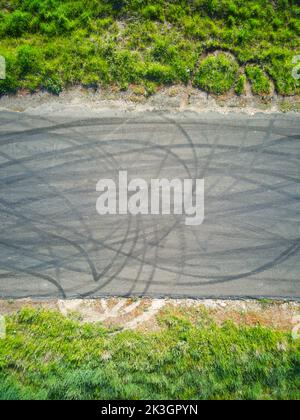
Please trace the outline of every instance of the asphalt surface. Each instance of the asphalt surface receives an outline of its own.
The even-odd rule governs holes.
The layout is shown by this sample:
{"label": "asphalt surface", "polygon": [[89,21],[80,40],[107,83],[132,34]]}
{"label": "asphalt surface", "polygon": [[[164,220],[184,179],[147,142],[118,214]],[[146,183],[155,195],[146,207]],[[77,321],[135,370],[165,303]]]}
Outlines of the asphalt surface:
{"label": "asphalt surface", "polygon": [[[183,113],[99,114],[68,110],[64,112],[34,114],[0,111],[0,298],[26,297],[51,298],[143,295],[150,296],[195,297],[249,297],[300,298],[300,117],[295,115],[259,115],[251,116]],[[96,211],[96,183],[105,177],[117,180],[119,170],[127,170],[130,178],[205,179],[205,220],[201,226],[185,226],[184,216],[173,215],[140,216],[99,216]]]}

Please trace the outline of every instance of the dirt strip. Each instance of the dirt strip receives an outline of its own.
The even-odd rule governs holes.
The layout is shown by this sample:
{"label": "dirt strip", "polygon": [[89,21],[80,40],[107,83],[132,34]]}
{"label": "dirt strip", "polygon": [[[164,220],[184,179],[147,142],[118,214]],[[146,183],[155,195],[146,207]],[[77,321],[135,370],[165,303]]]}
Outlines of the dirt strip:
{"label": "dirt strip", "polygon": [[159,111],[157,110],[204,112],[218,112],[226,114],[230,112],[243,113],[253,115],[257,113],[291,112],[300,112],[300,96],[284,97],[273,93],[264,97],[253,95],[248,84],[245,94],[237,96],[233,90],[226,94],[220,96],[208,94],[191,86],[178,85],[159,88],[156,93],[150,96],[139,86],[132,85],[125,92],[113,87],[98,90],[75,87],[63,91],[58,97],[43,91],[32,94],[25,90],[19,91],[17,95],[5,96],[0,97],[0,109],[19,112],[39,110],[40,112],[58,111],[60,107],[69,106],[84,106],[92,111],[113,110],[126,112],[131,111]]}
{"label": "dirt strip", "polygon": [[0,315],[13,314],[26,307],[41,309],[58,310],[65,316],[79,321],[83,323],[96,323],[100,322],[109,327],[119,327],[123,329],[140,329],[148,331],[153,331],[159,329],[158,318],[165,312],[171,311],[179,316],[183,313],[190,315],[192,320],[196,313],[198,317],[204,309],[219,325],[230,320],[238,324],[253,326],[258,325],[271,327],[278,330],[291,331],[299,321],[300,311],[300,304],[295,302],[280,302],[265,300],[236,300],[232,301],[226,300],[191,300],[157,299],[107,298],[109,299],[81,300],[60,300],[38,301],[29,299],[11,300],[0,300]]}

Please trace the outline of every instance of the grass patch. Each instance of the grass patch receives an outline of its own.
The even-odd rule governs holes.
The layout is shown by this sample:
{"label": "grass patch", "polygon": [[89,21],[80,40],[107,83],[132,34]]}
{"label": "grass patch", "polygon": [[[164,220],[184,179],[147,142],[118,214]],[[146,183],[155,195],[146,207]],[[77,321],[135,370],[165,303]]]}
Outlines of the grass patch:
{"label": "grass patch", "polygon": [[[175,0],[168,2],[161,0],[134,1],[124,0],[38,0],[9,0],[0,2],[0,54],[6,58],[8,63],[8,78],[0,83],[0,94],[10,93],[22,88],[31,90],[45,89],[57,94],[65,87],[78,84],[95,87],[116,85],[125,90],[129,84],[145,85],[149,82],[156,86],[177,83],[188,83],[197,70],[196,64],[202,53],[217,50],[230,51],[236,58],[240,66],[255,63],[273,79],[277,92],[283,95],[294,95],[300,93],[299,81],[292,78],[292,58],[299,53],[300,9],[298,0],[249,0],[246,5],[242,0],[224,0],[220,1],[204,0]],[[213,64],[210,59],[208,68],[213,67],[215,81],[211,81],[208,76],[199,72],[195,83],[217,93],[226,92],[231,84],[235,68],[234,63],[224,65],[229,72],[223,85],[218,69],[224,70],[221,62]],[[253,85],[256,90],[265,94],[267,88],[264,74],[250,74],[255,79]]]}
{"label": "grass patch", "polygon": [[243,95],[245,93],[246,87],[246,79],[245,75],[240,75],[236,84],[235,89],[235,93],[239,96]]}
{"label": "grass patch", "polygon": [[195,76],[194,83],[195,86],[210,93],[213,93],[219,95],[223,94],[229,91],[233,86],[236,80],[238,73],[239,69],[238,65],[234,59],[224,54],[220,54],[216,56],[212,56],[207,58],[200,64],[199,69]]}
{"label": "grass patch", "polygon": [[300,103],[299,101],[295,103],[290,102],[290,101],[285,100],[281,102],[280,107],[281,112],[285,112],[283,113],[290,112],[300,112]]}
{"label": "grass patch", "polygon": [[216,325],[205,310],[200,307],[180,310],[167,309],[159,317],[161,331],[153,333],[126,331],[116,333],[99,325],[81,325],[75,320],[67,319],[58,313],[45,310],[23,309],[16,315],[7,317],[7,338],[0,341],[0,399],[273,399],[300,399],[300,342],[292,340],[289,334],[262,327],[237,326],[228,322],[221,326]]}
{"label": "grass patch", "polygon": [[270,81],[263,71],[258,67],[256,66],[248,66],[245,71],[251,83],[251,87],[254,94],[259,95],[269,95],[271,92],[271,86]]}

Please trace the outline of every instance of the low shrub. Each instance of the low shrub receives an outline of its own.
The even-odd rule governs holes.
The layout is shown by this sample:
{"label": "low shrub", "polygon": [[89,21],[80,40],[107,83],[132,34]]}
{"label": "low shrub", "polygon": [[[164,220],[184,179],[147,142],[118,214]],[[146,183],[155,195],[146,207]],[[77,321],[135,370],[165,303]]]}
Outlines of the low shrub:
{"label": "low shrub", "polygon": [[62,92],[63,88],[62,83],[58,76],[49,76],[51,77],[46,77],[43,82],[42,87],[48,91],[50,93],[55,94],[53,95],[58,95]]}
{"label": "low shrub", "polygon": [[225,54],[220,54],[216,56],[211,56],[207,58],[201,63],[197,72],[195,76],[194,83],[195,86],[210,93],[220,95],[225,93],[229,91],[233,86],[238,75],[239,67],[237,63],[234,59],[229,56]]}
{"label": "low shrub", "polygon": [[25,12],[18,10],[17,10],[12,13],[6,15],[4,23],[4,28],[5,34],[6,36],[19,37],[29,30],[30,26],[30,22],[32,17],[30,13]]}
{"label": "low shrub", "polygon": [[157,5],[149,5],[144,8],[143,8],[141,12],[143,17],[146,19],[162,21],[164,21],[164,16],[163,9],[161,6]]}
{"label": "low shrub", "polygon": [[171,66],[165,65],[163,65],[159,63],[146,63],[145,66],[144,77],[148,80],[152,82],[155,82],[159,84],[163,84],[168,85],[174,83],[178,80]]}
{"label": "low shrub", "polygon": [[35,74],[42,68],[43,64],[43,58],[40,50],[29,45],[24,45],[17,48],[17,59],[20,70],[21,77],[29,73]]}
{"label": "low shrub", "polygon": [[269,78],[266,75],[262,69],[256,66],[250,65],[252,66],[247,66],[245,70],[246,74],[249,79],[251,83],[251,87],[254,94],[261,95],[266,95],[270,94],[271,90],[271,86]]}

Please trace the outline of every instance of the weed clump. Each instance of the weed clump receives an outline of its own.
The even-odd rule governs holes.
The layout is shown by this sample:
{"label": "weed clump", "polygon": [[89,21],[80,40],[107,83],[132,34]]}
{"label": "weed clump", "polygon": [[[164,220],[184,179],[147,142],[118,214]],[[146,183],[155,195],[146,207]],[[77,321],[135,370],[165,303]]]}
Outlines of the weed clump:
{"label": "weed clump", "polygon": [[238,75],[239,67],[236,61],[231,57],[225,54],[220,54],[216,56],[211,56],[207,58],[201,63],[197,72],[195,76],[194,83],[195,86],[210,93],[221,95],[229,91],[233,86]]}
{"label": "weed clump", "polygon": [[245,71],[251,83],[251,87],[254,94],[259,95],[269,95],[271,92],[271,86],[269,78],[266,75],[263,71],[263,70],[256,66],[247,66]]}
{"label": "weed clump", "polygon": [[240,77],[239,77],[235,87],[235,93],[239,96],[243,95],[245,93],[246,85],[245,87],[246,83],[247,80],[245,75],[240,75]]}

